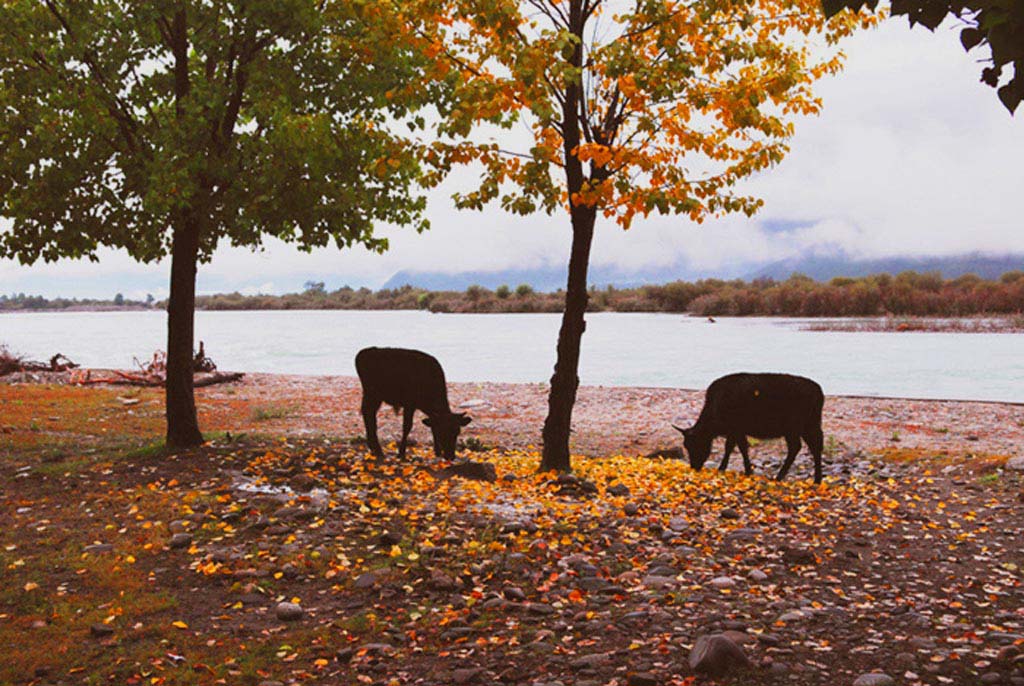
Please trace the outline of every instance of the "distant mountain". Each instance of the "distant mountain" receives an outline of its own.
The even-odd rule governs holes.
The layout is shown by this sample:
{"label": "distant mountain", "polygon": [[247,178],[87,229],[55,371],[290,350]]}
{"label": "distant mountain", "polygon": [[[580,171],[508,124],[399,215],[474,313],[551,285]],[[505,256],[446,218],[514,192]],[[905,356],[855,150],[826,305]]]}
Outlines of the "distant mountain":
{"label": "distant mountain", "polygon": [[[997,278],[1008,271],[1024,270],[1024,255],[990,255],[975,253],[944,257],[893,257],[873,259],[857,259],[837,251],[829,253],[803,254],[763,265],[741,263],[713,270],[699,269],[684,262],[651,269],[626,269],[614,266],[597,266],[590,269],[589,284],[602,288],[608,285],[624,288],[648,284],[660,284],[680,280],[692,281],[703,278],[742,279],[769,278],[784,280],[797,271],[821,282],[839,276],[857,277],[880,273],[896,274],[908,270],[922,272],[939,271],[947,279],[970,273],[989,279]],[[561,265],[530,269],[510,269],[495,271],[468,271],[455,273],[398,271],[381,288],[393,289],[407,285],[433,290],[461,291],[472,285],[479,285],[492,290],[501,285],[515,286],[525,283],[540,291],[554,291],[565,286],[566,270]]]}
{"label": "distant mountain", "polygon": [[801,273],[819,281],[826,281],[839,276],[858,277],[881,273],[897,274],[909,270],[920,272],[940,272],[944,278],[954,278],[966,274],[973,274],[986,279],[996,279],[1006,272],[1024,269],[1024,254],[991,255],[976,253],[936,257],[918,257],[900,256],[872,259],[856,259],[839,252],[830,254],[803,254],[765,265],[745,275],[746,279],[761,278],[786,279],[794,273]]}
{"label": "distant mountain", "polygon": [[[479,285],[492,290],[501,285],[507,285],[513,288],[520,284],[530,284],[535,290],[549,292],[565,287],[567,274],[565,266],[551,266],[532,269],[510,269],[495,271],[471,271],[454,273],[398,271],[381,287],[391,289],[407,285],[433,290],[461,291],[472,285]],[[589,283],[600,288],[610,285],[625,288],[648,284],[657,284],[680,280],[693,280],[710,276],[707,270],[701,272],[681,263],[669,266],[647,269],[625,269],[613,266],[593,266],[589,271]],[[752,266],[748,264],[732,268],[729,278],[736,277]]]}

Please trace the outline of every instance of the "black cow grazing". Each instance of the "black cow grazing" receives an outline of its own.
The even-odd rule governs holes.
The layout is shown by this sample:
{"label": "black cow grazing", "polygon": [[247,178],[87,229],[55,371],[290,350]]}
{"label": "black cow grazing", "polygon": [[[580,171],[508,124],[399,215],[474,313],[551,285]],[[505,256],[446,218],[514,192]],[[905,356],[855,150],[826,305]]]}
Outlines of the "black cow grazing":
{"label": "black cow grazing", "polygon": [[377,433],[376,413],[384,402],[396,410],[403,409],[403,428],[398,457],[404,458],[415,411],[419,410],[428,416],[422,422],[432,429],[435,454],[450,460],[454,459],[457,438],[462,427],[470,423],[472,419],[464,413],[453,413],[450,408],[443,369],[435,357],[420,351],[407,349],[370,347],[362,350],[356,355],[355,366],[363,388],[362,411],[369,447],[378,458],[383,456]]}
{"label": "black cow grazing", "polygon": [[807,378],[785,374],[763,373],[738,373],[720,377],[708,387],[703,408],[696,423],[687,429],[672,425],[683,434],[685,447],[693,469],[701,469],[709,457],[713,439],[719,436],[726,436],[725,454],[718,470],[725,470],[734,447],[738,446],[743,457],[745,474],[752,474],[747,437],[766,438],[785,437],[788,453],[777,477],[778,481],[784,479],[801,447],[801,438],[805,441],[814,458],[814,482],[820,484],[822,477],[823,434],[821,425],[824,395],[819,384]]}

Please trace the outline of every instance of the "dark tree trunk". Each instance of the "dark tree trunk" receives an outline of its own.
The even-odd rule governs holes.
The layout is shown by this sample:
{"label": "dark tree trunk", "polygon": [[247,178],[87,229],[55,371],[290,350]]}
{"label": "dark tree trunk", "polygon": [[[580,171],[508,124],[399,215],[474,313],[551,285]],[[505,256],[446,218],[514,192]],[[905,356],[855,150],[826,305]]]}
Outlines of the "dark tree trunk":
{"label": "dark tree trunk", "polygon": [[[585,326],[584,316],[587,304],[587,275],[596,215],[596,207],[577,204],[577,197],[585,183],[583,166],[575,152],[582,141],[581,130],[582,87],[578,80],[567,80],[562,105],[562,123],[563,155],[573,235],[569,265],[565,305],[558,341],[555,369],[550,384],[548,415],[544,423],[541,471],[571,471],[569,444],[572,411],[579,382],[578,369],[581,341]],[[570,0],[567,14],[569,31],[579,39],[567,60],[570,66],[580,70],[583,61],[582,42],[585,19],[583,0]]]}
{"label": "dark tree trunk", "polygon": [[571,471],[569,444],[572,412],[579,383],[578,370],[582,336],[586,326],[584,318],[588,302],[587,279],[589,260],[597,212],[593,207],[573,207],[572,215],[573,237],[569,266],[565,305],[558,340],[555,370],[550,382],[549,407],[543,430],[543,450],[540,471]]}
{"label": "dark tree trunk", "polygon": [[199,227],[193,216],[185,215],[179,221],[173,230],[170,290],[168,305],[168,329],[166,383],[167,447],[172,448],[190,447],[202,444],[203,438],[198,426],[194,395],[193,372],[194,312],[199,233]]}

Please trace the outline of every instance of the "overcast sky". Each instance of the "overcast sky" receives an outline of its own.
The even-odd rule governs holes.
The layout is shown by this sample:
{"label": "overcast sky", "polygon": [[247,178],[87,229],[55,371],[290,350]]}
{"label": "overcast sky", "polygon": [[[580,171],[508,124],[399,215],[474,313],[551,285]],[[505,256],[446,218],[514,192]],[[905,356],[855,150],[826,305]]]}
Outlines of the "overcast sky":
{"label": "overcast sky", "polygon": [[[747,182],[743,189],[765,199],[765,207],[755,218],[732,217],[695,226],[680,217],[656,217],[636,222],[627,233],[609,224],[599,227],[593,254],[593,264],[614,264],[635,269],[687,262],[711,273],[733,262],[767,261],[815,247],[836,246],[863,257],[898,254],[933,255],[976,251],[1024,253],[1024,223],[1020,211],[1024,189],[1024,108],[1012,119],[989,87],[979,83],[979,54],[965,54],[953,27],[943,27],[934,35],[919,27],[910,31],[901,17],[845,42],[846,68],[840,75],[818,83],[825,109],[820,116],[798,120],[790,154],[781,165]],[[405,228],[382,228],[392,247],[383,257],[359,249],[306,253],[272,242],[260,253],[228,248],[219,250],[211,264],[200,266],[199,290],[279,293],[300,290],[307,279],[325,280],[330,288],[345,285],[377,287],[398,270],[469,271],[566,263],[570,235],[565,216],[511,216],[494,207],[481,212],[452,210],[445,188],[431,195],[429,215],[434,228],[421,236]],[[165,295],[168,264],[139,265],[122,253],[105,251],[97,263],[68,261],[25,267],[0,259],[0,293],[20,292],[87,297]]]}

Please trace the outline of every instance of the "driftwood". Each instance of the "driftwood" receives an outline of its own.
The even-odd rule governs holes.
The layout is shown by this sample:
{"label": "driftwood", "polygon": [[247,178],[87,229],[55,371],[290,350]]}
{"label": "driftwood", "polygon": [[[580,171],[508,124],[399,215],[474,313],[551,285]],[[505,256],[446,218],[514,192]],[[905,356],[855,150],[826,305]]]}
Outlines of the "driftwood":
{"label": "driftwood", "polygon": [[[148,362],[144,363],[135,358],[136,371],[125,371],[115,370],[106,375],[94,377],[89,369],[72,375],[71,383],[80,385],[97,384],[125,385],[151,387],[163,386],[166,381],[166,354],[162,351],[156,351]],[[193,359],[194,387],[202,387],[235,381],[244,377],[242,372],[217,372],[216,364],[205,354],[204,345],[201,340],[199,348]]]}
{"label": "driftwood", "polygon": [[61,353],[54,354],[47,363],[29,360],[9,352],[5,347],[0,346],[0,377],[17,372],[61,372],[73,370],[80,366]]}
{"label": "driftwood", "polygon": [[[80,385],[104,384],[149,387],[162,387],[166,381],[164,377],[114,370],[108,374],[100,376],[92,376],[92,370],[83,370],[71,376],[70,383]],[[193,384],[195,388],[203,387],[236,381],[243,378],[244,374],[240,372],[214,372],[195,375]]]}

